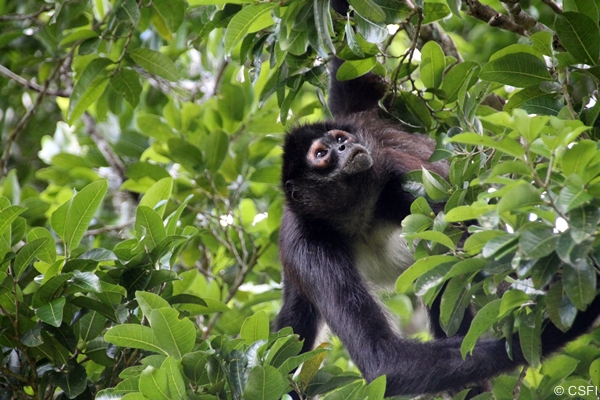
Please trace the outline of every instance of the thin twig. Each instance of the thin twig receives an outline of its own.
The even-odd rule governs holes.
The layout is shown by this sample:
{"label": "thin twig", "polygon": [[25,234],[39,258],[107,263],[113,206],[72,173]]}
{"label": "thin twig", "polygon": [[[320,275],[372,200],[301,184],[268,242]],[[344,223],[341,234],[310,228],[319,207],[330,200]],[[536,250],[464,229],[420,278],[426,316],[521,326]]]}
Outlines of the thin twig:
{"label": "thin twig", "polygon": [[35,13],[29,14],[12,14],[0,16],[0,22],[13,21],[37,20],[37,17],[44,12],[49,11],[53,9],[53,7],[49,5],[43,7]]}
{"label": "thin twig", "polygon": [[84,235],[85,236],[94,236],[103,233],[114,231],[120,231],[133,225],[135,221],[134,220],[130,220],[126,222],[121,224],[109,226],[105,226],[97,229],[87,230]]}
{"label": "thin twig", "polygon": [[126,168],[123,162],[118,155],[114,153],[113,149],[100,132],[98,132],[94,118],[86,111],[82,116],[88,135],[90,136],[108,163],[116,172],[122,181],[127,180],[125,173]]}
{"label": "thin twig", "polygon": [[563,10],[558,4],[551,0],[542,0],[542,2],[549,6],[556,14],[562,14],[563,12]]}
{"label": "thin twig", "polygon": [[514,22],[507,16],[497,12],[496,10],[489,6],[481,3],[477,0],[463,0],[468,9],[467,14],[475,18],[485,22],[492,26],[512,32],[516,33],[522,36],[529,36],[524,28]]}
{"label": "thin twig", "polygon": [[[38,84],[34,82],[28,80],[14,73],[4,66],[0,65],[0,74],[14,81],[27,88],[35,91],[39,93],[44,90],[44,86]],[[70,97],[71,91],[56,89],[47,89],[46,92],[47,95],[63,97]]]}
{"label": "thin twig", "polygon": [[[260,256],[270,247],[270,243],[262,249],[258,247],[256,248],[252,257],[247,265],[243,268],[240,271],[237,275],[234,282],[230,288],[229,292],[224,301],[224,303],[227,303],[233,299],[239,288],[244,282],[246,277],[252,270],[257,263]],[[203,331],[203,338],[205,339],[209,337],[210,333],[216,324],[220,317],[222,313],[220,312],[214,314],[211,318]]]}
{"label": "thin twig", "polygon": [[6,175],[7,171],[7,166],[12,146],[40,105],[48,90],[49,86],[60,70],[62,65],[61,61],[56,68],[52,72],[48,79],[45,81],[44,85],[38,95],[35,102],[26,112],[17,125],[12,133],[8,135],[8,137],[5,142],[5,146],[4,151],[0,160],[0,178]]}

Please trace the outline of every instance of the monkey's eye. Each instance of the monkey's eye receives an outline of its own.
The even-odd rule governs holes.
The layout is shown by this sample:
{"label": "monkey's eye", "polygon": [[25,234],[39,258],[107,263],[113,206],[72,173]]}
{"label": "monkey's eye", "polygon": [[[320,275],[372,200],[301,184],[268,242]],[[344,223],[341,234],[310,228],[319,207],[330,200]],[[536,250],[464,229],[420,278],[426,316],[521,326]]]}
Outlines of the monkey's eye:
{"label": "monkey's eye", "polygon": [[348,139],[344,136],[337,136],[335,139],[337,143],[342,143],[346,141]]}
{"label": "monkey's eye", "polygon": [[326,156],[328,152],[328,151],[324,149],[320,149],[315,152],[315,158],[321,158]]}

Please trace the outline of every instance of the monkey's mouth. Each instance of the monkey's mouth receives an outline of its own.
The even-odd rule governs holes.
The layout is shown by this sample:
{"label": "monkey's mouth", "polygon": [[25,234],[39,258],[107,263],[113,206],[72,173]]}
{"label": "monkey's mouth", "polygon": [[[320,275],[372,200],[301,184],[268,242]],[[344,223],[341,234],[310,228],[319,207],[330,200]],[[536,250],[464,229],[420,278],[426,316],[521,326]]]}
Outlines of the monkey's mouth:
{"label": "monkey's mouth", "polygon": [[348,157],[344,169],[346,173],[354,174],[368,170],[373,165],[373,161],[371,157],[367,151],[359,148],[354,150]]}

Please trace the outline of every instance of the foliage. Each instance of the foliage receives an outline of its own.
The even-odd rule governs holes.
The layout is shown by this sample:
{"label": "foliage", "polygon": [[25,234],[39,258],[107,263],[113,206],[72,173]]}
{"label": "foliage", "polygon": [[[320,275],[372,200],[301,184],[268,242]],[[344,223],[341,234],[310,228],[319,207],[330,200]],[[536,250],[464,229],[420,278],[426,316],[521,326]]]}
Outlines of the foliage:
{"label": "foliage", "polygon": [[[267,2],[204,0],[34,0],[26,2],[0,0],[0,117],[2,133],[0,171],[0,398],[250,399],[278,399],[291,389],[329,399],[383,399],[385,377],[366,385],[335,341],[300,356],[301,342],[287,329],[273,334],[268,327],[278,308],[280,279],[276,245],[282,206],[279,190],[280,144],[285,124],[326,118],[327,61],[335,54],[345,60],[337,79],[350,79],[372,71],[392,82],[384,115],[438,140],[433,160],[448,159],[452,169],[448,180],[425,170],[407,174],[405,189],[419,195],[403,225],[404,235],[415,252],[415,264],[396,281],[396,294],[384,299],[406,326],[411,322],[413,292],[430,303],[443,286],[441,324],[449,335],[457,331],[469,301],[480,311],[461,347],[467,357],[478,337],[493,328],[501,337],[520,333],[522,350],[533,367],[493,380],[495,398],[556,398],[554,387],[600,386],[597,335],[588,335],[568,346],[565,354],[540,364],[540,330],[547,319],[565,330],[595,296],[599,261],[600,156],[598,151],[599,9],[592,0],[535,1],[525,4],[492,2],[353,0],[348,16],[332,11],[328,0]],[[447,205],[436,215],[425,199]]]}

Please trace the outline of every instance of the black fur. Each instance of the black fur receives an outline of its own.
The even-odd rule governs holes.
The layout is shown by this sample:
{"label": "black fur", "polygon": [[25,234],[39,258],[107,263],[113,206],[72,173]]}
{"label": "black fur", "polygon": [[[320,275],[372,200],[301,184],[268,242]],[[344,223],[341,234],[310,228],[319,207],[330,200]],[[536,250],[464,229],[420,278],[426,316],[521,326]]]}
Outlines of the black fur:
{"label": "black fur", "polygon": [[[463,360],[460,351],[462,337],[447,338],[439,326],[439,299],[434,302],[431,315],[434,341],[421,342],[400,337],[390,323],[385,311],[370,291],[365,276],[357,267],[363,252],[372,250],[371,257],[386,257],[377,239],[388,233],[396,235],[402,219],[409,214],[409,207],[414,198],[401,189],[401,178],[406,172],[424,167],[443,175],[447,175],[447,164],[426,162],[435,147],[431,141],[418,135],[409,134],[377,117],[377,103],[384,91],[379,78],[369,74],[353,81],[341,83],[332,78],[330,104],[335,120],[296,127],[286,135],[284,146],[282,182],[286,195],[286,204],[280,232],[280,256],[283,267],[283,305],[276,322],[276,329],[290,325],[304,340],[304,351],[313,348],[319,328],[326,323],[341,340],[355,363],[369,382],[382,374],[387,374],[387,395],[409,394],[414,395],[461,389],[470,384],[481,382],[526,363],[516,337],[513,349],[513,360],[507,354],[505,340],[482,340],[476,346],[472,355]],[[342,131],[356,138],[356,145],[367,149],[372,160],[372,167],[352,174],[335,158],[348,149],[344,146],[331,145],[332,158],[326,168],[316,168],[308,151],[321,141],[327,148],[332,132]],[[589,329],[594,318],[600,314],[600,300],[596,299],[584,313],[579,313],[571,330],[564,333],[551,324],[545,327],[543,334],[543,355],[547,356]],[[467,332],[472,316],[468,311],[457,335],[463,335]],[[399,259],[399,271],[412,261]],[[333,68],[332,77],[339,66],[338,61]]]}

